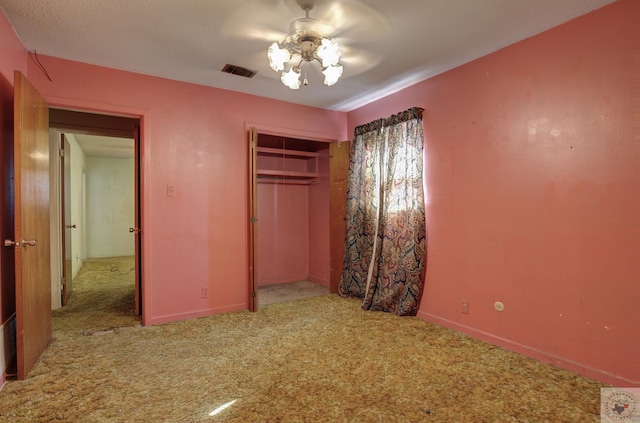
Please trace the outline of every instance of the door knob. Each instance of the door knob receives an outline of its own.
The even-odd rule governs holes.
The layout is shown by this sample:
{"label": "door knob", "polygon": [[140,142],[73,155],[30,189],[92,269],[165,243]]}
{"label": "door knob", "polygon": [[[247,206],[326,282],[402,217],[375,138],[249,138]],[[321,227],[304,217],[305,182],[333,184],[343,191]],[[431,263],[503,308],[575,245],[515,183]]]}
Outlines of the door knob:
{"label": "door knob", "polygon": [[72,224],[74,225],[66,225],[65,227],[70,229],[72,228],[76,228],[76,224]]}
{"label": "door knob", "polygon": [[142,231],[138,228],[129,228],[129,232],[132,233],[139,233]]}
{"label": "door knob", "polygon": [[4,242],[4,246],[9,247],[13,246],[16,247],[20,247],[20,245],[29,246],[36,246],[36,239],[30,240],[14,241],[10,239],[5,239]]}

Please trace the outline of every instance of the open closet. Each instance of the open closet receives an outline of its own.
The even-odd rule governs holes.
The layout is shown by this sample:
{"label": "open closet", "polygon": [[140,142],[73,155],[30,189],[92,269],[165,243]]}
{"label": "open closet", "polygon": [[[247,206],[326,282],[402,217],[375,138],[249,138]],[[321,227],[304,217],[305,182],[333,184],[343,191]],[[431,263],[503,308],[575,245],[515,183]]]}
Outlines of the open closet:
{"label": "open closet", "polygon": [[329,293],[330,267],[329,143],[273,135],[254,133],[252,139],[250,165],[251,169],[252,251],[253,302],[256,307],[270,303]]}

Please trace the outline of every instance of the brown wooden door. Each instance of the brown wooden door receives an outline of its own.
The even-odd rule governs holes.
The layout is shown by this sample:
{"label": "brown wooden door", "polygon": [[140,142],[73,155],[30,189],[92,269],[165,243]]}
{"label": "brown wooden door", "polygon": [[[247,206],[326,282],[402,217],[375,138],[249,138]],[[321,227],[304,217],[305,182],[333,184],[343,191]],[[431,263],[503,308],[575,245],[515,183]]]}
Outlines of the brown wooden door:
{"label": "brown wooden door", "polygon": [[337,293],[343,269],[345,230],[346,201],[347,183],[348,177],[350,141],[330,143],[329,160],[330,190],[330,247],[331,251],[330,258],[330,293]]}
{"label": "brown wooden door", "polygon": [[257,286],[257,148],[258,134],[255,128],[251,128],[249,132],[248,148],[249,164],[249,235],[249,307],[251,311],[257,311],[258,307]]}
{"label": "brown wooden door", "polygon": [[48,104],[20,71],[14,73],[14,218],[15,254],[17,370],[19,379],[24,379],[49,343],[52,335],[49,215],[49,140]]}
{"label": "brown wooden door", "polygon": [[72,224],[71,211],[71,150],[70,145],[64,134],[61,134],[60,141],[61,159],[61,178],[60,182],[62,205],[62,228],[61,232],[62,236],[62,244],[61,248],[62,256],[62,285],[61,302],[63,306],[67,304],[73,289],[72,277],[73,279],[72,262],[72,230],[77,226]]}

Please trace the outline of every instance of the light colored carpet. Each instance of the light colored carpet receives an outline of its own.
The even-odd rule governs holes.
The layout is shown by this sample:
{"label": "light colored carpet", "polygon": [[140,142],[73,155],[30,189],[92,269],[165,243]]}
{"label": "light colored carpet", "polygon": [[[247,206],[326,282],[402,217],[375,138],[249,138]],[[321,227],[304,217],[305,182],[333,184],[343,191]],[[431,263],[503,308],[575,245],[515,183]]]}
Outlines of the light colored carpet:
{"label": "light colored carpet", "polygon": [[73,281],[73,292],[67,305],[63,307],[53,311],[53,332],[81,331],[90,332],[108,330],[115,327],[139,326],[139,319],[134,315],[135,277],[135,260],[133,256],[124,256],[93,259],[86,260]]}
{"label": "light colored carpet", "polygon": [[307,280],[295,282],[278,284],[263,286],[258,288],[258,300],[259,306],[263,306],[288,301],[309,298],[317,296],[329,294],[329,287],[324,286]]}
{"label": "light colored carpet", "polygon": [[[399,317],[384,313],[362,311],[359,301],[329,295],[262,306],[256,314],[244,311],[150,327],[135,326],[135,319],[124,320],[117,310],[111,324],[104,309],[100,322],[89,327],[108,330],[87,330],[85,315],[92,307],[75,305],[77,312],[55,313],[53,340],[26,380],[9,382],[0,394],[0,422],[423,422],[598,422],[601,384],[412,317]],[[217,415],[211,416],[213,409],[236,401]],[[74,294],[71,301],[83,298]]]}

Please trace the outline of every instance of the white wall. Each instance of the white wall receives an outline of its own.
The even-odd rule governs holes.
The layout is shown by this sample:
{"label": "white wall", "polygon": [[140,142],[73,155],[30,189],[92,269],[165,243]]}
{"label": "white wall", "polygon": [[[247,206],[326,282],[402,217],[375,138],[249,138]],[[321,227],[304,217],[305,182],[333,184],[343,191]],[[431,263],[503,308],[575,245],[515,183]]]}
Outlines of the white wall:
{"label": "white wall", "polygon": [[128,232],[129,228],[135,226],[134,209],[134,159],[94,157],[88,156],[86,160],[86,185],[87,257],[92,258],[134,255],[134,235]]}

